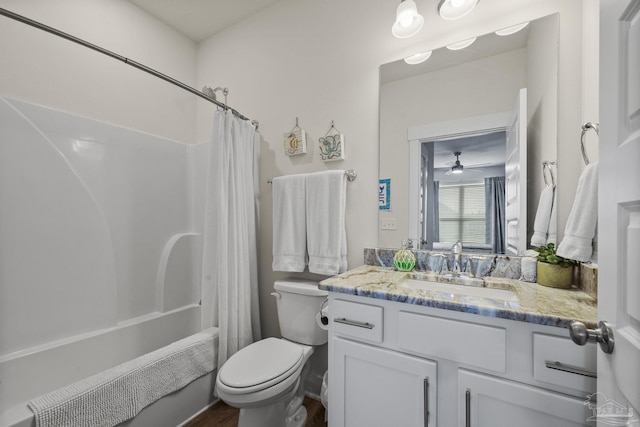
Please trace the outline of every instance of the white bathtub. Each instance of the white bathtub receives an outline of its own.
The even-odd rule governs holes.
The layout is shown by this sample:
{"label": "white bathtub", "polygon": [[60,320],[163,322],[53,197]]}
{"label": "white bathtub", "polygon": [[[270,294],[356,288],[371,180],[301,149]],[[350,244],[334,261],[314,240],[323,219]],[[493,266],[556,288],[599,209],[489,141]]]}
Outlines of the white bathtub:
{"label": "white bathtub", "polygon": [[[200,305],[191,305],[165,313],[150,314],[121,324],[113,328],[81,336],[77,336],[44,346],[30,349],[0,358],[0,427],[24,427],[35,426],[33,415],[26,405],[32,398],[64,386],[162,347],[187,336],[200,331]],[[180,391],[163,398],[145,409],[136,417],[120,425],[122,426],[177,426],[210,404],[212,400],[215,371],[193,382]]]}

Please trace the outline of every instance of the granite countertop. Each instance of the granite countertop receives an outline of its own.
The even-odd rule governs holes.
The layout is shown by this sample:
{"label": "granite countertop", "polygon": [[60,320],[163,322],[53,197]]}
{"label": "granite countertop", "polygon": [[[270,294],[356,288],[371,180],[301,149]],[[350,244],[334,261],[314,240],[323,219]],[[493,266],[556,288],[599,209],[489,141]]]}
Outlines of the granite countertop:
{"label": "granite countertop", "polygon": [[[579,320],[589,328],[595,328],[597,323],[597,302],[593,297],[578,289],[555,289],[513,279],[489,277],[471,279],[467,278],[449,278],[429,272],[401,272],[389,267],[364,265],[320,282],[319,288],[327,291],[444,309],[551,326],[567,328],[572,320]],[[416,289],[402,284],[405,279],[426,280],[445,284],[437,289]],[[483,292],[483,288],[513,292],[492,292],[498,294],[490,297],[480,296]],[[468,289],[465,281],[481,286],[471,286],[472,291],[461,293],[456,292],[462,284]],[[451,291],[446,288],[446,284],[452,284]]]}

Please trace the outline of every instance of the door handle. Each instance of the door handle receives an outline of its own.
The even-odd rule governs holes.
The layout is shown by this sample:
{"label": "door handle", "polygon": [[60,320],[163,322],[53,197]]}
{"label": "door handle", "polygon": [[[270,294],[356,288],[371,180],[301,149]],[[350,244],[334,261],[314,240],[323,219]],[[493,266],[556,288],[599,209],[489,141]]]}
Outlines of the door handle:
{"label": "door handle", "polygon": [[573,321],[570,324],[570,336],[574,343],[582,346],[589,342],[598,342],[603,352],[610,354],[613,352],[615,343],[613,331],[606,321],[599,321],[597,329],[587,329],[583,322]]}

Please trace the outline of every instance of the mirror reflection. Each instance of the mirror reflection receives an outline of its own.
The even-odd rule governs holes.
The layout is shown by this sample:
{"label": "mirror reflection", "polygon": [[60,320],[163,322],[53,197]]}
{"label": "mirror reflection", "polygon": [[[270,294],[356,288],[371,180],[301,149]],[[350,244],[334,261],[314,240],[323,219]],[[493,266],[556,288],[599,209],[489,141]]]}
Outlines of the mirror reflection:
{"label": "mirror reflection", "polygon": [[[414,239],[423,249],[448,250],[455,241],[463,241],[465,251],[497,253],[519,253],[525,250],[531,233],[526,227],[528,214],[533,215],[538,196],[544,185],[539,168],[527,167],[527,163],[556,160],[557,106],[558,19],[556,14],[533,21],[516,33],[506,36],[491,33],[480,37],[471,45],[461,50],[435,49],[424,63],[412,66],[401,60],[380,67],[380,179],[390,179],[390,208],[380,212],[380,223],[396,225],[379,230],[379,247],[398,247],[403,239]],[[514,153],[507,152],[506,141],[512,133],[514,104],[524,92],[526,101],[521,113],[524,132],[515,137],[524,149],[510,165],[506,159]],[[502,192],[498,198],[488,198],[491,178]],[[457,160],[463,168],[460,177],[451,170]],[[523,199],[514,206],[507,206],[515,195]],[[510,187],[518,188],[510,195],[506,193]],[[505,170],[514,172],[516,176],[510,178]]]}
{"label": "mirror reflection", "polygon": [[421,240],[427,242],[426,248],[438,250],[449,250],[455,242],[460,241],[467,251],[473,249],[480,252],[505,253],[505,181],[506,131],[494,131],[447,140],[437,140],[421,143],[420,196],[420,208]]}

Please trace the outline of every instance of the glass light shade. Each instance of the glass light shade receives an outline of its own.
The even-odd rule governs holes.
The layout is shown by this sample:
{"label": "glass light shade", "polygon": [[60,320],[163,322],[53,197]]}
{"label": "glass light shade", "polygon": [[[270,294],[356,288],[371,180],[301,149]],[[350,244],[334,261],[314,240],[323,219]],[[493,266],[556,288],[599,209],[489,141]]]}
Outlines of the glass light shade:
{"label": "glass light shade", "polygon": [[459,174],[463,173],[463,167],[461,166],[458,167],[454,169],[453,167],[451,173],[454,174]]}
{"label": "glass light shade", "polygon": [[460,50],[465,48],[469,46],[475,42],[476,38],[472,38],[455,43],[445,46],[450,50]]}
{"label": "glass light shade", "polygon": [[432,52],[433,51],[425,51],[427,52],[423,52],[412,55],[403,59],[408,64],[412,65],[416,65],[421,63],[425,61],[431,56]]}
{"label": "glass light shade", "polygon": [[407,38],[412,36],[419,32],[424,23],[424,19],[417,11],[417,6],[413,0],[403,0],[398,7],[396,13],[396,20],[392,27],[392,34],[398,38]]}
{"label": "glass light shade", "polygon": [[438,6],[438,12],[441,17],[446,20],[453,20],[461,18],[466,15],[474,9],[477,4],[479,0],[441,0]]}
{"label": "glass light shade", "polygon": [[527,22],[523,23],[512,26],[496,31],[495,34],[501,36],[505,36],[513,34],[521,30],[526,27],[529,23],[530,22]]}

